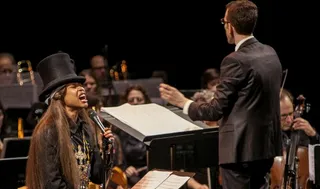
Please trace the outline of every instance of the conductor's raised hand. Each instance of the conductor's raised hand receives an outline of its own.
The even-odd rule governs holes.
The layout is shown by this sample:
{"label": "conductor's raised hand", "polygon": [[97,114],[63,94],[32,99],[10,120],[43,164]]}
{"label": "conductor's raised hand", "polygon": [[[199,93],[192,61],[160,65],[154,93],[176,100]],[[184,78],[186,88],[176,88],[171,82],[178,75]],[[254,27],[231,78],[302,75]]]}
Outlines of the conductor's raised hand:
{"label": "conductor's raised hand", "polygon": [[166,100],[169,103],[173,105],[177,106],[181,108],[183,108],[184,105],[188,100],[180,91],[173,87],[167,84],[162,83],[159,87],[160,94],[162,99]]}

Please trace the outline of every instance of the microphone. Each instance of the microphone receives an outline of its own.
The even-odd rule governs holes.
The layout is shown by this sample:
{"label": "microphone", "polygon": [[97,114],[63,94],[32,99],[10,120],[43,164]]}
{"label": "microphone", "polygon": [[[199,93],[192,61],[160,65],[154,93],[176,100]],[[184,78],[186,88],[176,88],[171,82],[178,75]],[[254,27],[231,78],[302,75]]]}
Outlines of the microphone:
{"label": "microphone", "polygon": [[[89,109],[88,112],[90,118],[100,129],[103,134],[105,131],[105,126],[103,124],[95,111],[91,109]],[[114,141],[112,140],[114,139],[108,139],[108,143],[109,141],[112,145]]]}
{"label": "microphone", "polygon": [[96,112],[94,110],[90,109],[89,111],[88,109],[89,116],[94,123],[99,127],[102,133],[106,132],[105,131],[105,128],[98,116]]}

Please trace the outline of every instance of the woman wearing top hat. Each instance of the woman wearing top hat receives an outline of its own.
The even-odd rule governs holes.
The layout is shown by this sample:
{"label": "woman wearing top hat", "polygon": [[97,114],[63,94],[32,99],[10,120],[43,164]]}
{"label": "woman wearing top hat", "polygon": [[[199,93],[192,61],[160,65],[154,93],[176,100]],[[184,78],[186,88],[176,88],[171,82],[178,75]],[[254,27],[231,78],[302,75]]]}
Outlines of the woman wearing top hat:
{"label": "woman wearing top hat", "polygon": [[[90,130],[92,123],[85,110],[88,105],[86,97],[85,91],[82,85],[85,81],[84,77],[77,76],[74,71],[72,61],[67,53],[58,53],[47,57],[38,64],[37,69],[44,83],[44,89],[39,96],[39,100],[48,104],[48,108],[42,117],[34,130],[32,137],[27,165],[27,169],[26,184],[29,189],[61,189],[66,188],[71,189],[84,188],[88,188],[89,182],[100,184],[103,182],[103,167],[101,158],[98,148],[94,142],[94,136]],[[103,135],[107,138],[114,138],[110,130],[107,128]]]}

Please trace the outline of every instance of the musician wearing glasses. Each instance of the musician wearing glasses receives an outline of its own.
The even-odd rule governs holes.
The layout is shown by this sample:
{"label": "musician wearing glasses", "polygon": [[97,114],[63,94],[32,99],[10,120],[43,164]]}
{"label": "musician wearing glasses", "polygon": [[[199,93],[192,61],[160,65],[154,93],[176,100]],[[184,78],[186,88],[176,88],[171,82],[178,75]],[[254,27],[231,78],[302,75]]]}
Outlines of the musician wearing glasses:
{"label": "musician wearing glasses", "polygon": [[[124,156],[125,166],[123,167],[126,175],[128,179],[128,186],[131,187],[137,183],[148,171],[145,167],[147,166],[147,161],[146,156],[147,148],[145,144],[132,136],[122,131],[118,130],[118,133],[122,147],[123,154]],[[134,85],[127,88],[123,97],[123,102],[128,103],[132,105],[138,105],[151,103],[151,101],[145,90],[142,86],[138,85]]]}
{"label": "musician wearing glasses", "polygon": [[[117,131],[120,138],[125,164],[124,168],[128,181],[128,187],[132,187],[148,172],[147,167],[147,157],[146,159],[147,146],[142,142],[122,131]],[[151,103],[151,101],[145,89],[140,85],[134,85],[127,88],[123,97],[124,103],[128,103],[132,105],[139,105]],[[187,187],[191,189],[209,189],[206,185],[201,184],[192,178],[187,181]]]}
{"label": "musician wearing glasses", "polygon": [[320,139],[319,135],[316,131],[311,125],[308,121],[300,117],[301,118],[294,118],[294,99],[292,95],[288,90],[284,89],[283,90],[280,97],[280,101],[281,123],[281,127],[283,135],[283,144],[285,148],[287,143],[286,141],[291,138],[290,137],[291,129],[304,131],[305,132],[300,132],[301,134],[299,144],[299,146],[303,146],[308,147],[309,144],[316,144],[320,143]]}
{"label": "musician wearing glasses", "polygon": [[[80,189],[87,189],[90,182],[97,184],[101,184],[104,180],[103,175],[104,171],[102,161],[99,150],[93,139],[92,122],[87,114],[86,109],[88,106],[85,91],[82,85],[85,81],[84,77],[75,74],[69,55],[64,53],[57,53],[47,57],[40,62],[37,67],[44,84],[44,88],[39,97],[40,101],[48,104],[48,108],[42,117],[34,130],[29,151],[26,174],[26,184],[28,189],[65,189],[69,188]],[[104,137],[114,139],[110,129],[106,129],[103,135]]]}

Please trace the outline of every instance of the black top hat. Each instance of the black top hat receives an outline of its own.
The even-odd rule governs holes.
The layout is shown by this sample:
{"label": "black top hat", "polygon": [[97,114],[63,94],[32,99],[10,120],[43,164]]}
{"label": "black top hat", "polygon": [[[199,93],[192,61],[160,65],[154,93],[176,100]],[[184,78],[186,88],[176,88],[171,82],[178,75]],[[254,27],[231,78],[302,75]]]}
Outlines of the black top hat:
{"label": "black top hat", "polygon": [[40,61],[37,66],[37,70],[39,73],[42,79],[44,87],[39,97],[40,101],[44,102],[49,95],[57,88],[63,85],[70,83],[84,83],[85,81],[85,77],[79,76],[78,77],[74,70],[73,60],[71,60],[69,55],[65,53],[57,53],[49,56]]}

